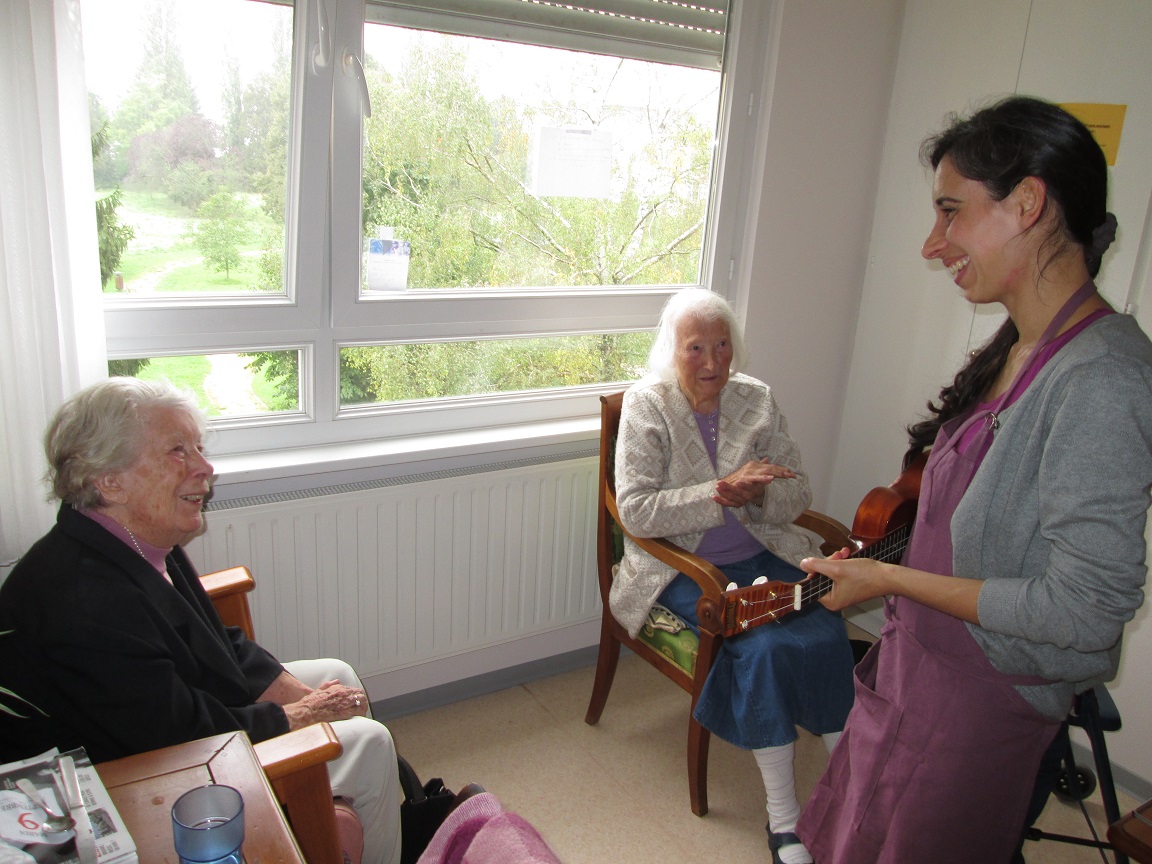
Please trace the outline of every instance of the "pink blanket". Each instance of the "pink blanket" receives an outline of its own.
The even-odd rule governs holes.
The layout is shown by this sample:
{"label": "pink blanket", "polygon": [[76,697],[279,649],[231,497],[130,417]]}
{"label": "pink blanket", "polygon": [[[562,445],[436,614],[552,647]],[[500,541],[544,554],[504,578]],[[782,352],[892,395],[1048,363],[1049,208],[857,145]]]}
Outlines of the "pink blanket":
{"label": "pink blanket", "polygon": [[534,828],[520,816],[505,811],[496,797],[486,792],[468,798],[452,812],[438,830],[417,864],[562,864]]}

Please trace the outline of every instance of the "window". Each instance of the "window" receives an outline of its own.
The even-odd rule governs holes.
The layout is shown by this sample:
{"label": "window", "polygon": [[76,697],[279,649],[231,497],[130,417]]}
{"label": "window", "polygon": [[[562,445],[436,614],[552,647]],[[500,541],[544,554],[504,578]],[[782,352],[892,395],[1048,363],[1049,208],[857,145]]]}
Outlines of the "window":
{"label": "window", "polygon": [[[724,291],[741,235],[739,176],[746,156],[730,144],[749,120],[732,105],[736,76],[720,65],[732,10],[661,0],[601,0],[603,15],[557,3],[516,0],[323,0],[291,4],[258,0],[82,0],[82,22],[91,101],[111,372],[182,377],[201,397],[219,429],[216,452],[326,443],[588,415],[604,385],[632,380],[641,372],[659,309],[671,289],[697,283]],[[680,24],[653,25],[653,10]]]}

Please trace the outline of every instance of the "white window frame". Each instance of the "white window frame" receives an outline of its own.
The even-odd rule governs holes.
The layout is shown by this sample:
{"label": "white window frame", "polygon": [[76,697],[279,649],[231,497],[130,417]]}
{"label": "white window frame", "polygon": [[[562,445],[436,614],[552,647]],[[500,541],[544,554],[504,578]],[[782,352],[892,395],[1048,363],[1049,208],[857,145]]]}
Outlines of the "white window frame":
{"label": "white window frame", "polygon": [[[514,437],[508,427],[599,417],[596,396],[612,387],[583,387],[554,392],[472,397],[341,410],[338,401],[339,349],[344,345],[458,338],[498,338],[639,330],[654,327],[665,297],[682,286],[459,292],[445,290],[364,302],[359,301],[360,223],[360,124],[364,87],[355,77],[353,56],[360,58],[365,9],[363,0],[297,0],[294,27],[293,116],[306,122],[294,122],[289,160],[286,296],[183,300],[114,298],[104,305],[109,358],[265,350],[301,350],[301,413],[215,423],[212,453],[241,455],[276,449],[317,447],[326,450],[351,442],[391,440],[397,452],[408,449],[407,439],[488,429],[487,439]],[[735,301],[734,288],[756,196],[751,193],[760,96],[770,49],[769,16],[754,7],[761,0],[731,0],[712,204],[704,247],[701,284]],[[355,206],[328,206],[330,202],[355,201]]]}

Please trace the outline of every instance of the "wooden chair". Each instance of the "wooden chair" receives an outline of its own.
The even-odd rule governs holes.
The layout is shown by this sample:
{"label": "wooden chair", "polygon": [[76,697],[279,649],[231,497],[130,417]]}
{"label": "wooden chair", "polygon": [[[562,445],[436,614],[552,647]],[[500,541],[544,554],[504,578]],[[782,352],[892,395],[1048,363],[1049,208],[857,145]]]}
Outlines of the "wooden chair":
{"label": "wooden chair", "polygon": [[[343,859],[327,766],[327,762],[341,755],[343,748],[328,723],[319,723],[254,745],[254,749],[308,864],[342,864]],[[255,586],[248,568],[240,566],[202,576],[201,581],[225,625],[241,627],[249,638],[253,638],[253,626],[247,595]]]}
{"label": "wooden chair", "polygon": [[[692,702],[689,714],[687,756],[691,809],[698,817],[707,814],[707,763],[710,733],[698,724],[692,715],[702,688],[723,641],[721,618],[727,581],[718,568],[665,539],[638,538],[628,534],[642,549],[698,583],[703,593],[697,605],[700,630],[698,640],[689,628],[672,637],[663,631],[644,629],[635,640],[613,617],[608,606],[614,567],[623,556],[623,529],[619,523],[614,480],[614,454],[624,393],[601,396],[602,410],[597,527],[598,575],[603,608],[600,645],[593,690],[585,720],[590,726],[598,723],[613,681],[622,644],[640,656],[690,694]],[[851,545],[848,528],[826,515],[806,510],[794,524],[821,537],[823,554]]]}

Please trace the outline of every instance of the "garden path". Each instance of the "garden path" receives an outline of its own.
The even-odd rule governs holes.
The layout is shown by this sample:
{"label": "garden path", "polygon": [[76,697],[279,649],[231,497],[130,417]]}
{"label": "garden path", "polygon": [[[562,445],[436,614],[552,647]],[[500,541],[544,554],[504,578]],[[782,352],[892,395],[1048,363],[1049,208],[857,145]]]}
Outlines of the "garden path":
{"label": "garden path", "polygon": [[247,359],[237,354],[210,354],[208,358],[212,367],[204,382],[205,391],[223,416],[249,415],[266,411],[267,407],[254,393],[252,387],[252,373],[247,367]]}

